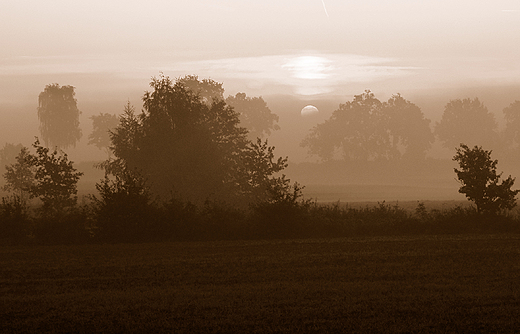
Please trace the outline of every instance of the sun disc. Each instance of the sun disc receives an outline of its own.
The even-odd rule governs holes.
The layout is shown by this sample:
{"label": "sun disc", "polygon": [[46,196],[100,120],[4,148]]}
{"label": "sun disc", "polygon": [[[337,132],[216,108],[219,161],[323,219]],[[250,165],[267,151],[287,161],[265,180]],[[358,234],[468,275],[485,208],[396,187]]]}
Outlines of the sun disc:
{"label": "sun disc", "polygon": [[314,115],[319,113],[319,111],[315,106],[311,105],[306,105],[301,111],[301,116],[309,116]]}

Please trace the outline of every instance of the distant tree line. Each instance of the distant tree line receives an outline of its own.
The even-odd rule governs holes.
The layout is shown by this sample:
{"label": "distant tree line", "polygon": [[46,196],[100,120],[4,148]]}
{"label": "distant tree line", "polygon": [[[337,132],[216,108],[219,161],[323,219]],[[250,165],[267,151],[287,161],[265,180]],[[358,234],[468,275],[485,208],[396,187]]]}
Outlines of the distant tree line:
{"label": "distant tree line", "polygon": [[[520,148],[520,101],[516,101],[503,109],[505,127],[500,131],[495,117],[478,98],[472,99],[468,98],[451,100],[445,105],[441,120],[433,124],[424,115],[420,108],[399,94],[394,95],[386,101],[379,101],[371,91],[367,90],[362,94],[354,96],[353,100],[340,105],[338,109],[334,111],[329,119],[313,127],[308,134],[301,142],[301,146],[307,148],[309,154],[316,156],[323,161],[340,160],[360,162],[365,161],[423,161],[435,140],[439,141],[442,146],[451,150],[464,143],[470,146],[481,145],[500,153],[517,153]],[[181,84],[200,98],[201,103],[211,107],[215,101],[220,101],[235,111],[241,127],[246,128],[246,138],[254,142],[258,138],[266,138],[274,131],[279,130],[278,116],[271,111],[262,97],[248,97],[244,92],[225,98],[222,84],[209,79],[200,80],[197,76],[189,75],[178,79],[176,83]],[[40,121],[40,133],[45,145],[66,148],[76,145],[82,136],[82,132],[79,126],[79,112],[73,86],[61,86],[55,83],[47,86],[39,96],[38,117]],[[88,143],[111,154],[109,131],[114,130],[119,123],[119,116],[115,114],[102,113],[90,117],[93,129],[88,138]],[[14,159],[12,148],[7,146],[0,152],[4,166],[8,163],[7,157]]]}
{"label": "distant tree line", "polygon": [[429,119],[425,118],[420,108],[400,95],[395,95],[385,102],[378,100],[372,92],[366,91],[362,94],[354,96],[353,100],[340,105],[328,120],[313,127],[301,143],[301,147],[306,147],[309,153],[318,157],[323,161],[338,159],[349,161],[393,161],[397,160],[414,161],[423,161],[435,139],[439,140],[445,148],[454,149],[462,143],[472,146],[480,145],[502,152],[518,153],[520,146],[520,101],[515,101],[503,110],[506,122],[504,130],[500,131],[494,116],[478,98],[455,99],[446,104],[440,121],[432,127]]}

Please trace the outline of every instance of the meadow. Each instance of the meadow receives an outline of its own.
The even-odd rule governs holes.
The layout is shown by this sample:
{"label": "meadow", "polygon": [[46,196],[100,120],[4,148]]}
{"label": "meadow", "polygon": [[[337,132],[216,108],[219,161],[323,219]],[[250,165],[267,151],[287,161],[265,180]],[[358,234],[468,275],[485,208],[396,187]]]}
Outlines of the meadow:
{"label": "meadow", "polygon": [[303,332],[388,333],[403,332],[424,333],[477,332],[512,333],[520,329],[520,234],[480,234],[476,235],[441,235],[360,237],[356,238],[144,243],[136,244],[28,245],[0,246],[0,332],[77,333],[149,332],[200,333],[288,333]]}

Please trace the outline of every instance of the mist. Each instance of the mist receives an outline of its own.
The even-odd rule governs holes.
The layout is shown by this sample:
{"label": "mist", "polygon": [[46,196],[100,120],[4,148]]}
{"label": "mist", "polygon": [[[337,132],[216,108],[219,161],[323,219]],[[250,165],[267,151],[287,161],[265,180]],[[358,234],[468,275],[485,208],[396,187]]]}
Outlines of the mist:
{"label": "mist", "polygon": [[[393,87],[381,83],[367,84],[347,85],[343,94],[300,95],[288,90],[284,93],[272,94],[277,90],[267,86],[251,89],[246,86],[240,91],[241,80],[222,82],[226,97],[242,91],[251,96],[261,96],[271,111],[279,117],[278,124],[280,128],[265,138],[275,147],[277,156],[289,157],[289,167],[283,172],[290,178],[305,186],[304,195],[325,202],[341,201],[348,202],[378,201],[463,200],[463,196],[457,192],[458,186],[452,175],[454,149],[445,148],[436,140],[427,152],[427,159],[431,159],[430,167],[436,165],[435,170],[417,166],[397,167],[391,173],[381,173],[375,161],[369,169],[341,160],[324,162],[299,145],[313,127],[327,120],[339,106],[369,88],[382,101],[398,93],[419,107],[427,119],[431,120],[430,126],[432,130],[441,119],[445,105],[452,99],[478,98],[494,116],[500,129],[504,129],[505,121],[502,110],[519,98],[518,93],[520,85],[494,84],[475,86],[463,86],[447,89],[439,87],[427,90]],[[11,85],[4,85],[0,113],[3,117],[0,141],[3,147],[6,143],[19,144],[30,147],[36,136],[40,136],[37,112],[37,97],[45,85],[52,82],[71,84],[76,88],[76,95],[80,116],[80,127],[84,135],[75,146],[65,150],[71,160],[80,163],[86,174],[79,185],[82,194],[95,193],[94,185],[103,177],[102,172],[91,167],[107,158],[106,153],[87,143],[87,137],[92,131],[91,117],[100,113],[121,114],[127,101],[139,111],[142,107],[142,96],[149,86],[145,78],[128,79],[119,75],[98,73],[94,74],[26,75],[17,78],[9,77],[2,81]],[[514,156],[497,156],[507,174],[520,174]],[[307,105],[314,105],[319,113],[303,117],[300,112]],[[500,148],[490,147],[496,154],[500,154]],[[150,77],[158,75],[150,72]]]}
{"label": "mist", "polygon": [[[454,147],[444,145],[436,138],[425,153],[428,169],[411,162],[385,167],[383,162],[370,161],[370,166],[338,156],[334,160],[325,161],[300,145],[313,128],[327,121],[339,107],[369,89],[382,103],[397,94],[419,107],[433,132],[441,120],[446,104],[455,99],[478,99],[495,118],[498,134],[507,127],[502,110],[518,99],[520,83],[518,7],[515,1],[502,0],[491,3],[464,1],[455,3],[429,1],[413,4],[405,0],[389,4],[376,1],[346,3],[331,0],[327,1],[243,3],[236,1],[214,4],[204,1],[194,1],[180,6],[153,1],[147,4],[96,1],[95,5],[50,3],[45,5],[29,1],[11,2],[0,16],[3,47],[0,53],[0,114],[2,118],[0,145],[10,143],[30,147],[36,136],[41,136],[37,115],[38,97],[46,85],[56,83],[75,87],[82,138],[66,151],[71,160],[88,167],[107,158],[106,152],[88,144],[88,136],[93,132],[91,116],[102,114],[121,115],[127,102],[139,112],[143,107],[143,95],[149,88],[150,79],[162,73],[174,79],[194,74],[223,84],[225,98],[244,92],[249,97],[261,97],[273,114],[277,116],[279,129],[265,137],[279,157],[288,157],[287,177],[306,185],[305,194],[319,200],[399,200],[460,199],[452,174]],[[494,143],[490,148],[508,173],[517,174],[515,155]],[[350,187],[358,185],[395,187],[395,193],[354,196]],[[91,192],[100,174],[99,170],[85,171],[83,193]],[[303,117],[300,110],[307,105],[314,105],[320,112]],[[326,190],[324,186],[340,187]]]}

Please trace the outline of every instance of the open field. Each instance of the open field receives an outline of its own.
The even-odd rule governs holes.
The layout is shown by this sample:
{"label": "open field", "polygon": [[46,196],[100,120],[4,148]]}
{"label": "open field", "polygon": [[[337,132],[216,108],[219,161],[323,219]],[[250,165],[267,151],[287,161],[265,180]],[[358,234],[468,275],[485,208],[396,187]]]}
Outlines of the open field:
{"label": "open field", "polygon": [[281,241],[253,241],[55,246],[0,247],[0,332],[173,332],[357,332],[516,332],[520,326],[520,235],[481,235],[477,236],[439,236],[293,240]]}

